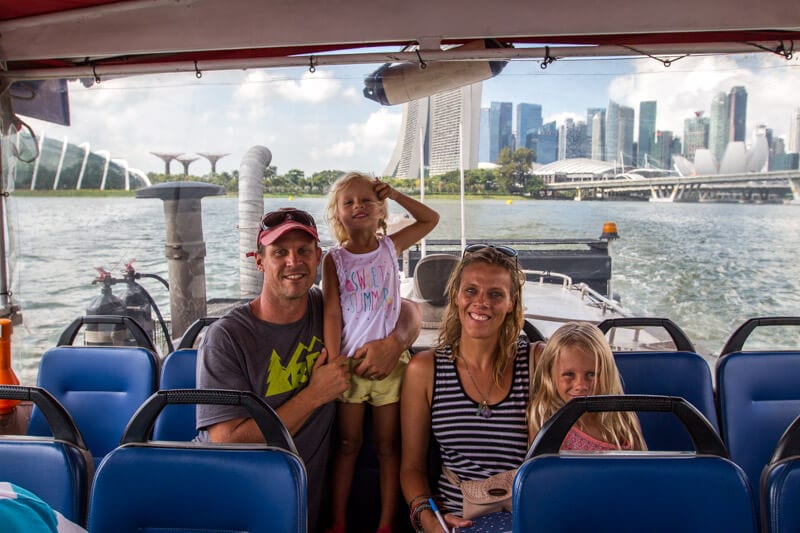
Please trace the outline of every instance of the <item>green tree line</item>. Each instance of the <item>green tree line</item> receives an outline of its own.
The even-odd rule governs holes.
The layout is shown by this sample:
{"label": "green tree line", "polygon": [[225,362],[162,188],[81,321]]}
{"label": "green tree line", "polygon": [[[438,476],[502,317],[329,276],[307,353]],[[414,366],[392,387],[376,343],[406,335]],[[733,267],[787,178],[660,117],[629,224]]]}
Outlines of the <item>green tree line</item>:
{"label": "green tree line", "polygon": [[[543,187],[543,181],[531,173],[534,154],[530,149],[520,148],[512,152],[509,148],[504,148],[499,155],[496,169],[471,169],[464,172],[465,193],[476,195],[536,195]],[[341,170],[322,170],[306,176],[303,170],[291,169],[281,175],[276,166],[270,166],[265,169],[263,180],[265,194],[327,194],[332,183],[346,172]],[[449,195],[458,194],[460,186],[460,171],[454,170],[444,174],[425,178],[425,193],[430,195],[445,194]],[[234,194],[238,192],[239,170],[200,177],[194,176],[180,176],[182,180],[204,181],[222,186],[226,192]],[[420,181],[402,178],[382,177],[382,179],[400,191],[414,193],[418,191]],[[151,173],[147,175],[153,184],[169,181],[176,181],[176,176]]]}

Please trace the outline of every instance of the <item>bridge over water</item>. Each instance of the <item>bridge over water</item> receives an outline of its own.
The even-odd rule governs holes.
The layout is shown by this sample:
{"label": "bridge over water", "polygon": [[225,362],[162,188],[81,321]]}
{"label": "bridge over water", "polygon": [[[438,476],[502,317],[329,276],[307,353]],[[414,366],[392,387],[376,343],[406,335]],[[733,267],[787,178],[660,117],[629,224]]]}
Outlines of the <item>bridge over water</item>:
{"label": "bridge over water", "polygon": [[753,173],[741,173],[737,174],[653,177],[645,177],[635,174],[619,174],[615,176],[601,179],[594,178],[545,184],[545,189],[552,191],[576,191],[576,199],[580,200],[588,196],[606,196],[610,192],[643,192],[649,195],[650,201],[665,202],[694,201],[711,201],[732,193],[738,193],[745,197],[755,197],[764,200],[771,194],[779,194],[791,191],[793,204],[800,204],[800,170]]}

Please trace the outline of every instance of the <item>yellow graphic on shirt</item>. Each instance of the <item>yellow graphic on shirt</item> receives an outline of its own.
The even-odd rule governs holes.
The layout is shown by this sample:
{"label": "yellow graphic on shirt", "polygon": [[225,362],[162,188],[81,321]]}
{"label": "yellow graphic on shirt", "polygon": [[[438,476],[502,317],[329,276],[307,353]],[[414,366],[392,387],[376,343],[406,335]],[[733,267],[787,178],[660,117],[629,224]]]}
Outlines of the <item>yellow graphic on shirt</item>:
{"label": "yellow graphic on shirt", "polygon": [[264,397],[269,397],[292,391],[298,388],[308,381],[314,364],[319,356],[322,346],[322,340],[314,336],[309,346],[302,343],[295,347],[294,352],[287,365],[283,366],[279,355],[274,349],[271,355],[267,379],[267,389]]}

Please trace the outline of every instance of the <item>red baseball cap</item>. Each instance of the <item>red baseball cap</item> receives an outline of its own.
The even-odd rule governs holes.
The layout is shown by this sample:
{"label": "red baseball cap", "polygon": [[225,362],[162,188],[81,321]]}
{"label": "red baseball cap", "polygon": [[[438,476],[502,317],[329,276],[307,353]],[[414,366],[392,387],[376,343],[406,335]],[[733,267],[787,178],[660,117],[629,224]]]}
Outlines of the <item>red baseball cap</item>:
{"label": "red baseball cap", "polygon": [[262,218],[260,229],[257,239],[257,245],[268,246],[283,235],[292,230],[301,230],[313,237],[315,241],[319,241],[316,224],[312,215],[305,211],[293,208],[283,208],[266,213]]}

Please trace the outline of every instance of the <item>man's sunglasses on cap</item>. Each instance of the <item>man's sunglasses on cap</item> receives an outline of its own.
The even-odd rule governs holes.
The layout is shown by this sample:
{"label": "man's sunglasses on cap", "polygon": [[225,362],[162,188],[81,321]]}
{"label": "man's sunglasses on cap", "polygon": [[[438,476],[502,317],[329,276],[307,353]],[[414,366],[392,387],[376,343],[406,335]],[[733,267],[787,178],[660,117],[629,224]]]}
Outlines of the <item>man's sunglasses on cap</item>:
{"label": "man's sunglasses on cap", "polygon": [[287,221],[294,221],[312,228],[316,229],[316,225],[313,216],[309,213],[305,211],[293,208],[283,208],[265,214],[261,220],[260,229],[262,231],[268,230],[277,226]]}
{"label": "man's sunglasses on cap", "polygon": [[[315,221],[312,215],[305,211],[293,208],[282,208],[278,210],[269,212],[263,216],[260,225],[260,229],[256,241],[256,248],[262,243],[262,238],[271,233],[276,236],[272,240],[283,233],[275,229],[284,224],[290,223],[296,226],[298,225],[308,228],[307,232],[318,240],[316,225]],[[254,257],[258,254],[252,251],[246,253],[246,257]],[[271,230],[274,230],[280,233],[275,233]]]}

